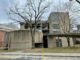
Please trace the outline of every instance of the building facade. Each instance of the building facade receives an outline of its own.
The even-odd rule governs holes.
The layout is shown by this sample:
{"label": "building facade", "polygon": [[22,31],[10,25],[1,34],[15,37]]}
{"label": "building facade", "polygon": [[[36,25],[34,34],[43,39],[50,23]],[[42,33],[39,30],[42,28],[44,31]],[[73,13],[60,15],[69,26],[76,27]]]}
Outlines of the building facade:
{"label": "building facade", "polygon": [[49,25],[49,30],[50,34],[54,34],[65,33],[69,33],[70,31],[70,24],[69,13],[67,12],[52,12],[49,17],[48,19]]}
{"label": "building facade", "polygon": [[5,49],[7,43],[5,38],[6,36],[6,31],[1,31],[0,29],[0,49]]}
{"label": "building facade", "polygon": [[[34,38],[35,42],[34,40],[35,47],[33,48],[44,48],[42,47],[47,48],[62,47],[66,47],[75,45],[73,43],[73,38],[74,36],[69,34],[70,32],[70,24],[69,13],[67,12],[52,12],[49,17],[47,22],[43,22],[41,26],[41,23],[38,23],[40,24],[36,27],[38,27],[36,33],[34,34],[35,38],[34,36],[35,40]],[[17,30],[9,31],[7,32],[5,38],[7,42],[7,43],[4,45],[8,47],[8,49],[31,49],[32,47],[32,40],[30,31],[29,26],[26,25],[26,27],[27,29],[22,28],[24,27],[23,23],[22,26],[21,30]],[[41,29],[42,29],[42,31],[38,31]],[[33,26],[34,28],[34,23]]]}
{"label": "building facade", "polygon": [[[64,47],[73,46],[73,39],[71,37],[67,37],[62,34],[69,34],[70,32],[70,22],[69,13],[67,12],[52,12],[49,17],[48,19],[49,27],[49,31],[48,42],[48,46],[49,48],[58,47]],[[58,34],[62,35],[64,36],[59,36],[58,38]],[[56,35],[56,36],[53,35],[57,34]]]}
{"label": "building facade", "polygon": [[[31,49],[32,47],[32,42],[33,44],[32,40],[30,30],[16,30],[18,31],[13,31],[9,32],[9,34],[8,39],[9,37],[8,42],[8,49],[12,50],[13,49]],[[42,46],[43,44],[43,38],[42,40],[43,36],[42,32],[36,31],[36,33],[34,35],[34,43],[35,47],[33,48],[38,48],[36,47],[40,48],[44,46]]]}
{"label": "building facade", "polygon": [[18,29],[12,26],[4,24],[0,24],[0,49],[7,49],[8,47],[8,32],[16,30],[18,30]]}

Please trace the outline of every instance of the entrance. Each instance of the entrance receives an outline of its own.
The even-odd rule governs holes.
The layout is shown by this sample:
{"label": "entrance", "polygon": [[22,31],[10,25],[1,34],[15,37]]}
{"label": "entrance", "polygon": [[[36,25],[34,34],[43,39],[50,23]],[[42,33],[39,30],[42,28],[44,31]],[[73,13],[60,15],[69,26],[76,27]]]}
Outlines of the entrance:
{"label": "entrance", "polygon": [[48,41],[47,36],[43,36],[43,46],[44,48],[48,48]]}

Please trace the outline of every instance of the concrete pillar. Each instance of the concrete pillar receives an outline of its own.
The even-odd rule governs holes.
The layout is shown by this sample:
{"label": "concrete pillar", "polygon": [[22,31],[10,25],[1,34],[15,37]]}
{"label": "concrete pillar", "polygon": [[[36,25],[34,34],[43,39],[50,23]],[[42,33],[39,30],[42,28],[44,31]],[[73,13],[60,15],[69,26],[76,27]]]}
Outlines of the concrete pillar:
{"label": "concrete pillar", "polygon": [[67,38],[65,37],[60,37],[60,38],[62,41],[62,47],[68,47]]}
{"label": "concrete pillar", "polygon": [[70,47],[73,47],[74,45],[73,38],[70,38]]}

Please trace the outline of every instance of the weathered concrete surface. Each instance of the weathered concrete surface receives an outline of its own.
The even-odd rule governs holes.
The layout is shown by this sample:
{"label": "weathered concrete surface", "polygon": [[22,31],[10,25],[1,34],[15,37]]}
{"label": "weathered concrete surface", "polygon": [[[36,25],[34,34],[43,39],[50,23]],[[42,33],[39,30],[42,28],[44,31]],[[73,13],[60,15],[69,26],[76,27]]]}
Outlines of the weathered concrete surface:
{"label": "weathered concrete surface", "polygon": [[[8,45],[8,49],[27,49],[32,48],[32,40],[30,30],[16,30],[18,31],[13,31],[9,33],[9,38],[8,43],[9,41]],[[42,32],[36,31],[35,35],[34,33],[34,39],[35,37],[34,41],[35,39],[34,44],[37,43],[43,43],[43,36]]]}
{"label": "weathered concrete surface", "polygon": [[[59,32],[62,33],[66,33],[70,32],[70,22],[69,13],[67,12],[52,12],[49,17],[48,20],[49,22],[50,34],[59,33]],[[54,24],[58,24],[60,28],[58,29],[54,28],[53,25]]]}

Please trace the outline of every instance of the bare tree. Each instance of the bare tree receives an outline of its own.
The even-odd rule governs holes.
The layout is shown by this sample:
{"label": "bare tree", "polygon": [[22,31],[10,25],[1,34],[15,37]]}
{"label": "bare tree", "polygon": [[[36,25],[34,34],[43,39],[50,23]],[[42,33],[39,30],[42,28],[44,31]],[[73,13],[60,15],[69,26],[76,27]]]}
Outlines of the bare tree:
{"label": "bare tree", "polygon": [[[25,24],[24,25],[28,24],[30,29],[32,40],[32,48],[34,48],[35,47],[34,42],[34,38],[37,27],[38,23],[42,20],[43,15],[44,17],[44,12],[45,14],[50,6],[49,2],[47,2],[44,0],[37,0],[39,1],[33,0],[26,0],[26,4],[25,2],[24,7],[23,5],[21,9],[21,6],[19,9],[18,3],[14,4],[14,6],[13,7],[9,7],[9,9],[8,14],[10,19],[16,21],[20,23],[20,25],[21,25]],[[34,22],[34,27],[32,27],[32,26]]]}
{"label": "bare tree", "polygon": [[80,4],[80,0],[76,0],[79,4]]}

